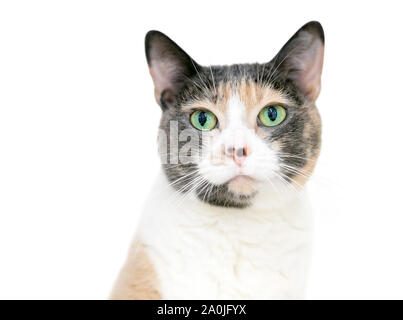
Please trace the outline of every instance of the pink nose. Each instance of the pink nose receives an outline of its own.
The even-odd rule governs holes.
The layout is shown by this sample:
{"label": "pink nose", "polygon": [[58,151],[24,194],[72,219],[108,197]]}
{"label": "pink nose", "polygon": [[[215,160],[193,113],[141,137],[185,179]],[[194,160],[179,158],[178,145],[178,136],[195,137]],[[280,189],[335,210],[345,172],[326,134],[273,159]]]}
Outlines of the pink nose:
{"label": "pink nose", "polygon": [[225,151],[226,155],[230,157],[232,157],[233,161],[240,167],[242,166],[245,159],[249,154],[250,152],[248,148],[249,147],[243,146],[245,147],[234,148],[236,147],[227,147]]}

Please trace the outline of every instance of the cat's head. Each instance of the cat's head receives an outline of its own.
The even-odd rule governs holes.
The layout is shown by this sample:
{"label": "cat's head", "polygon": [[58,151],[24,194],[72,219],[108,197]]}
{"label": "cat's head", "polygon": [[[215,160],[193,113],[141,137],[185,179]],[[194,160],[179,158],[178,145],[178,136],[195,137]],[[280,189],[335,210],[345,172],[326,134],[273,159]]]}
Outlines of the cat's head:
{"label": "cat's head", "polygon": [[147,60],[155,88],[155,97],[163,112],[160,126],[159,147],[163,168],[172,186],[182,193],[194,193],[200,200],[214,205],[234,207],[245,207],[253,203],[253,199],[263,188],[272,187],[274,192],[280,192],[285,188],[300,189],[311,174],[320,151],[321,122],[315,103],[320,91],[324,49],[324,32],[319,22],[310,22],[302,27],[269,63],[242,64],[205,67],[198,64],[173,41],[159,31],[149,31],[145,40]]}

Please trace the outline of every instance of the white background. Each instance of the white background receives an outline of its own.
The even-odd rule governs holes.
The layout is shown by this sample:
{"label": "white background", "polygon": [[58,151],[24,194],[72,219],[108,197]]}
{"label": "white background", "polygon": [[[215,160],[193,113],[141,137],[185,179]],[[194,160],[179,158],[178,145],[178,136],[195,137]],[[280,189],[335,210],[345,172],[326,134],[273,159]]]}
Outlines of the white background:
{"label": "white background", "polygon": [[269,61],[299,27],[311,20],[319,20],[325,29],[326,45],[322,92],[318,104],[323,120],[323,149],[315,175],[310,184],[316,223],[315,246],[308,292],[308,298],[403,298],[403,265],[402,144],[401,140],[403,109],[402,99],[403,49],[401,44],[403,25],[399,2],[342,1],[205,1],[168,1],[1,1],[0,6],[0,298],[106,298],[125,256],[146,196],[159,168],[156,140],[160,111],[154,100],[152,84],[145,60],[143,44],[145,33],[152,28],[163,31],[177,42],[201,64],[227,64],[241,62]]}

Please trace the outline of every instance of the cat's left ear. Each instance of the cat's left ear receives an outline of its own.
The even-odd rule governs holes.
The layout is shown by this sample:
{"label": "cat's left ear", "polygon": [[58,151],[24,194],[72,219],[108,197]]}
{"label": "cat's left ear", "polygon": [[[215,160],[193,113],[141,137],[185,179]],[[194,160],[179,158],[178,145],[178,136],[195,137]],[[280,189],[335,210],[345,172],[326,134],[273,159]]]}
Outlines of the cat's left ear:
{"label": "cat's left ear", "polygon": [[283,47],[274,59],[274,68],[278,68],[278,71],[286,78],[292,80],[299,89],[307,98],[313,102],[317,99],[321,88],[321,78],[324,54],[324,32],[320,22],[313,21],[306,24],[297,31],[294,35]]}

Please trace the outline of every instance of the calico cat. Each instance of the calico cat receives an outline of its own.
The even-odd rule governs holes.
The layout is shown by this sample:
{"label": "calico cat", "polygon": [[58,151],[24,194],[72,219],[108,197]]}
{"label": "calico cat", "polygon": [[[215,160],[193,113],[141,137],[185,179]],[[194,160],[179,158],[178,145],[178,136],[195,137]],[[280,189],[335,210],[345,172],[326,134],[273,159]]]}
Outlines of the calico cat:
{"label": "calico cat", "polygon": [[204,67],[198,64],[173,41],[159,31],[149,31],[145,40],[147,62],[155,88],[155,97],[162,110],[159,141],[162,170],[149,199],[126,262],[117,280],[111,295],[112,299],[286,299],[303,298],[310,258],[310,208],[304,186],[313,171],[320,151],[321,137],[321,121],[315,103],[320,91],[324,49],[324,32],[319,22],[310,22],[299,29],[270,62],[262,64],[244,64]]}

